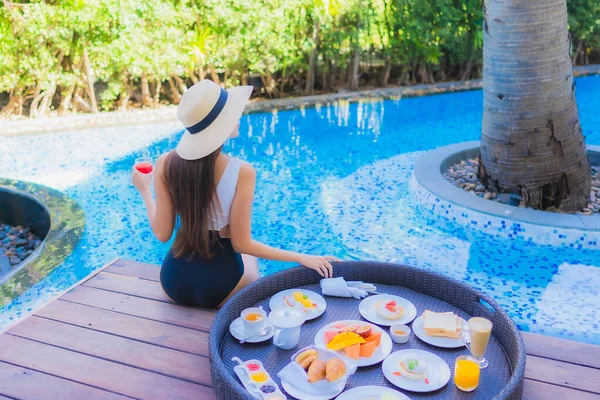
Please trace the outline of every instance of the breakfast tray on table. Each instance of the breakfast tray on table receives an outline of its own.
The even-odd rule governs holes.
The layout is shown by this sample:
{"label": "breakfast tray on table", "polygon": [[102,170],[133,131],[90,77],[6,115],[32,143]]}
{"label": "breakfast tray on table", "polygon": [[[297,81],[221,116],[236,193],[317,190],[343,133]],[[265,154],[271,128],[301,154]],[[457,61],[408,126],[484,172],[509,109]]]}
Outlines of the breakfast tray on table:
{"label": "breakfast tray on table", "polygon": [[[355,387],[373,385],[389,387],[401,391],[413,399],[522,399],[525,365],[525,349],[523,341],[514,323],[494,300],[463,283],[434,272],[407,266],[375,262],[342,262],[334,264],[334,273],[347,279],[375,283],[379,292],[401,296],[415,304],[418,316],[426,309],[434,311],[451,311],[466,320],[472,316],[482,316],[492,321],[494,326],[485,357],[489,362],[489,367],[481,371],[479,386],[474,392],[466,393],[459,391],[451,380],[442,389],[427,393],[416,393],[399,389],[389,383],[382,373],[381,363],[368,367],[361,367],[347,382],[346,390]],[[294,288],[302,288],[321,293],[319,285],[320,276],[308,268],[297,267],[262,278],[235,295],[218,313],[212,326],[209,341],[209,349],[213,386],[218,399],[228,400],[241,399],[255,399],[244,388],[233,372],[233,357],[261,360],[276,382],[281,385],[277,374],[290,360],[290,356],[299,349],[313,344],[316,333],[326,324],[339,320],[362,320],[358,307],[360,301],[352,298],[326,297],[327,309],[323,315],[302,325],[298,346],[291,350],[282,350],[274,346],[271,340],[253,344],[246,343],[242,345],[229,334],[229,325],[247,307],[261,306],[267,311],[270,297],[283,290]],[[445,360],[453,372],[456,356],[470,354],[466,348],[448,349],[435,347],[423,342],[413,334],[407,344],[394,344],[392,351],[408,349],[419,349],[431,352]]]}

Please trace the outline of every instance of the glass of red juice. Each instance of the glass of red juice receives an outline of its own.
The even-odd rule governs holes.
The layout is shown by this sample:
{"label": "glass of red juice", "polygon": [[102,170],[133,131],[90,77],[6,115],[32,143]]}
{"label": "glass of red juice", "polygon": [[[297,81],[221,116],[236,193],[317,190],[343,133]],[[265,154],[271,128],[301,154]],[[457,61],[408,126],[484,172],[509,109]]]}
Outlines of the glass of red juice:
{"label": "glass of red juice", "polygon": [[152,159],[149,157],[139,157],[141,158],[136,158],[135,162],[135,166],[138,171],[144,174],[148,174],[152,172],[153,168]]}

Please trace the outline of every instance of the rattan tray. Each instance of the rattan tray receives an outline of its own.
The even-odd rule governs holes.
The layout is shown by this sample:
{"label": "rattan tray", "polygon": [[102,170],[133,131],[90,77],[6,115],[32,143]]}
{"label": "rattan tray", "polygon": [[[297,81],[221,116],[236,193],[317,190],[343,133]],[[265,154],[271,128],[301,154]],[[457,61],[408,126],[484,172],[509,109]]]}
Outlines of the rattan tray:
{"label": "rattan tray", "polygon": [[[520,399],[522,395],[525,364],[525,348],[521,337],[514,323],[495,301],[465,284],[436,273],[406,266],[372,262],[344,262],[335,265],[335,276],[343,276],[348,280],[360,280],[375,283],[379,291],[404,297],[413,302],[419,315],[426,309],[437,311],[452,311],[466,319],[472,316],[483,316],[493,321],[494,327],[486,355],[491,365],[482,372],[479,388],[469,394],[460,392],[451,381],[442,389],[425,394],[400,390],[413,399]],[[300,348],[313,344],[315,334],[324,324],[343,319],[363,319],[358,312],[359,300],[333,297],[327,297],[327,310],[321,317],[303,324],[300,342],[296,348],[288,351],[276,348],[270,340],[262,343],[241,345],[228,333],[229,325],[247,307],[261,305],[268,311],[268,298],[281,290],[300,287],[321,293],[318,283],[320,278],[315,272],[303,267],[298,267],[265,277],[234,296],[218,313],[211,329],[209,351],[212,371],[213,387],[219,399],[227,400],[240,399],[252,399],[237,379],[233,371],[234,363],[229,360],[236,356],[245,359],[260,359],[278,384],[277,372],[288,363],[291,355]],[[411,348],[426,350],[436,354],[445,360],[453,371],[456,356],[469,353],[467,349],[444,349],[435,347],[421,341],[413,334],[407,344],[394,344],[393,351]],[[349,379],[346,388],[367,385],[393,386],[384,378],[380,363],[374,366],[361,368]]]}

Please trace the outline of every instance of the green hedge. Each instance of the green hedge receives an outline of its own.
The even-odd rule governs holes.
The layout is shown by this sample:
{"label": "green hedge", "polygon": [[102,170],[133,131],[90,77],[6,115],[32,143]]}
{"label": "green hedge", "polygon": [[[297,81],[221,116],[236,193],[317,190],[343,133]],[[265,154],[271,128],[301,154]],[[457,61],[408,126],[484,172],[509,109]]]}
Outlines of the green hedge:
{"label": "green hedge", "polygon": [[[37,117],[49,114],[156,106],[160,103],[176,103],[187,86],[206,77],[227,85],[253,83],[264,96],[275,97],[393,84],[402,85],[479,77],[481,73],[482,47],[482,5],[480,0],[141,0],[59,0],[7,2],[0,3],[0,69],[1,117],[22,114]],[[596,0],[568,0],[575,61],[580,64],[598,62],[600,46],[600,2]]]}

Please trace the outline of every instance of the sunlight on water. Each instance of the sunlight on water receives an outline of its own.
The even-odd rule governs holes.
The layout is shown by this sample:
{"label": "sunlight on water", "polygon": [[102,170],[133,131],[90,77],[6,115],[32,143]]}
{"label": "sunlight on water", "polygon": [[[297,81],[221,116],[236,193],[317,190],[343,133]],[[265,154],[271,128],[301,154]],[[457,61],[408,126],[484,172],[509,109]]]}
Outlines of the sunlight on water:
{"label": "sunlight on water", "polygon": [[[420,211],[408,188],[413,163],[422,151],[457,142],[477,139],[481,128],[482,92],[474,91],[452,94],[381,102],[367,101],[248,115],[242,118],[239,138],[228,143],[224,150],[254,165],[258,176],[253,218],[253,234],[257,240],[287,249],[316,254],[332,254],[345,259],[371,259],[404,263],[434,270],[465,281],[495,298],[523,329],[600,344],[599,276],[600,252],[534,245],[529,243],[496,238],[441,221],[436,216]],[[1,310],[0,327],[44,302],[50,295],[68,287],[116,256],[159,265],[169,246],[154,239],[139,195],[130,183],[130,171],[136,157],[147,154],[154,157],[175,147],[180,136],[178,123],[88,130],[67,133],[0,138],[0,169],[2,176],[35,181],[62,190],[80,203],[86,214],[86,232],[75,252],[47,278]],[[589,144],[600,144],[600,76],[578,80],[577,91],[582,125]],[[291,266],[281,262],[260,262],[261,273],[269,274]]]}

